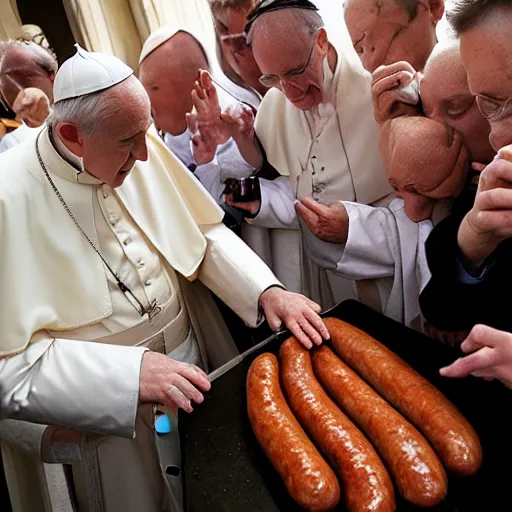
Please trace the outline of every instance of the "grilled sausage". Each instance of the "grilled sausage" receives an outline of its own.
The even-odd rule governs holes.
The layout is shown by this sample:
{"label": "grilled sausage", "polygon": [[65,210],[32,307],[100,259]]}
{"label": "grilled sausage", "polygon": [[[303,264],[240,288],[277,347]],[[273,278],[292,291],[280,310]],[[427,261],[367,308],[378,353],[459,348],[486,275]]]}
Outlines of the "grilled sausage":
{"label": "grilled sausage", "polygon": [[471,475],[478,471],[482,460],[482,450],[478,436],[469,423],[449,400],[444,395],[400,358],[380,343],[362,331],[347,323],[334,318],[327,318],[325,323],[329,330],[335,351],[345,362],[355,370],[419,429],[431,443],[447,469],[460,476]]}
{"label": "grilled sausage", "polygon": [[362,430],[373,443],[387,465],[402,496],[408,501],[418,506],[425,507],[434,506],[443,500],[447,492],[447,478],[443,467],[437,456],[425,438],[400,414],[383,399],[352,370],[339,359],[330,348],[325,345],[312,352],[313,368],[318,379],[336,402]]}
{"label": "grilled sausage", "polygon": [[357,428],[340,410],[327,395],[314,375],[310,353],[294,338],[289,338],[281,347],[279,355],[281,363],[281,378],[284,391],[293,412],[335,468],[341,478],[348,512],[391,512],[395,510],[394,490],[389,474],[371,444]]}
{"label": "grilled sausage", "polygon": [[247,378],[247,405],[249,418],[256,437],[271,462],[284,481],[286,487],[291,496],[300,506],[309,511],[316,512],[328,511],[336,506],[340,498],[340,487],[335,474],[307,436],[288,407],[280,387],[278,361],[274,354],[266,353],[256,358],[250,367]]}

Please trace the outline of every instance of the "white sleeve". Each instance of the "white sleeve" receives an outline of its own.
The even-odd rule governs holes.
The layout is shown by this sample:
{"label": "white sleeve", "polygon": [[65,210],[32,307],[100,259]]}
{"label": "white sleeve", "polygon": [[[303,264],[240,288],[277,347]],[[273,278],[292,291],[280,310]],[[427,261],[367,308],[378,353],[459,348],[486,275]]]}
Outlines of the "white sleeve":
{"label": "white sleeve", "polygon": [[283,287],[267,265],[238,237],[221,223],[211,226],[200,226],[208,244],[207,251],[199,272],[199,279],[251,327],[255,327],[264,319],[259,309],[259,299],[262,293],[271,286],[278,286]]}
{"label": "white sleeve", "polygon": [[223,184],[228,178],[241,178],[250,176],[256,169],[246,162],[235,141],[231,138],[224,144],[220,146],[217,151],[217,159],[220,166],[220,180]]}
{"label": "white sleeve", "polygon": [[223,193],[225,186],[221,181],[220,174],[221,176],[221,169],[216,156],[211,162],[197,166],[194,173],[201,183],[214,199],[220,206],[224,206]]}
{"label": "white sleeve", "polygon": [[254,218],[246,220],[251,224],[267,228],[298,229],[299,225],[295,208],[295,204],[294,195],[288,177],[282,176],[272,180],[267,180],[260,177],[261,201],[261,206],[258,215]]}
{"label": "white sleeve", "polygon": [[8,418],[69,428],[105,435],[114,435],[132,438],[134,434],[136,414],[138,409],[140,369],[144,348],[116,346],[92,342],[86,342],[52,338],[46,333],[39,332],[34,335],[32,342],[24,352],[13,357],[0,360],[0,418]]}
{"label": "white sleeve", "polygon": [[346,201],[342,202],[346,209],[349,217],[349,228],[347,241],[343,248],[342,255],[335,270],[346,277],[354,279],[374,279],[393,276],[395,271],[395,261],[400,249],[400,245],[398,229],[394,213],[387,208],[370,206]]}

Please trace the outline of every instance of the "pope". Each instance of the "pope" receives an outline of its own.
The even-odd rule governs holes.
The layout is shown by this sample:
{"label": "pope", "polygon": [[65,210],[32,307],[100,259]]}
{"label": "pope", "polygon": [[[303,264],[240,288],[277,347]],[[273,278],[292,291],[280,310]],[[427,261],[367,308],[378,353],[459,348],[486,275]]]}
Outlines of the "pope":
{"label": "pope", "polygon": [[44,129],[0,157],[1,188],[0,192],[1,288],[0,327],[0,416],[66,427],[107,436],[96,448],[100,469],[99,483],[106,510],[143,510],[147,512],[176,509],[176,494],[167,486],[156,454],[151,403],[162,404],[173,414],[180,407],[189,413],[210,387],[205,371],[220,366],[236,355],[236,349],[204,285],[228,305],[250,326],[256,326],[266,317],[273,330],[285,325],[309,348],[329,335],[318,314],[319,306],[303,296],[287,292],[264,263],[249,248],[222,224],[222,211],[194,177],[164,145],[151,123],[149,98],[129,67],[113,56],[78,50],[62,67],[55,78],[53,112]]}

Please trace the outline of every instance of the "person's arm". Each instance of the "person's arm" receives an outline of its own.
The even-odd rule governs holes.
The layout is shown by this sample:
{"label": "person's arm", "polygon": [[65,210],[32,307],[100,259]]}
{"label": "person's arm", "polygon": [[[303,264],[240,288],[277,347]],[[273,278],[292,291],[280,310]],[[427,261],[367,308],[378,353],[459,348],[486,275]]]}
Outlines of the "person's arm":
{"label": "person's arm", "polygon": [[304,296],[286,291],[268,267],[246,244],[223,225],[217,224],[210,226],[200,226],[208,244],[207,251],[199,272],[199,279],[250,326],[255,327],[263,320],[263,313],[271,328],[276,331],[286,325],[302,344],[308,348],[329,338],[329,334],[318,314],[322,308]]}
{"label": "person's arm", "polygon": [[199,390],[206,391],[211,387],[205,373],[197,367],[176,361],[141,347],[129,347],[53,338],[43,331],[35,334],[26,350],[15,356],[0,359],[0,418],[8,418],[69,428],[102,435],[115,435],[129,438],[133,437],[139,403],[160,403],[173,410],[179,406],[190,413],[193,401],[198,404],[204,400]]}
{"label": "person's arm", "polygon": [[313,235],[306,227],[303,231],[303,240],[308,256],[324,268],[330,269],[350,279],[375,279],[392,276],[395,270],[396,254],[392,247],[398,247],[398,237],[396,221],[392,212],[387,208],[375,207],[344,201],[340,203],[346,211],[346,221],[343,230],[345,243],[335,244],[323,241]]}
{"label": "person's arm", "polygon": [[246,217],[246,221],[251,224],[265,228],[298,229],[299,226],[294,205],[294,198],[288,177],[283,176],[272,180],[268,180],[263,178],[259,178],[260,189],[261,193],[261,200],[246,202],[234,202],[231,195],[226,195],[226,203],[231,206],[247,212]]}

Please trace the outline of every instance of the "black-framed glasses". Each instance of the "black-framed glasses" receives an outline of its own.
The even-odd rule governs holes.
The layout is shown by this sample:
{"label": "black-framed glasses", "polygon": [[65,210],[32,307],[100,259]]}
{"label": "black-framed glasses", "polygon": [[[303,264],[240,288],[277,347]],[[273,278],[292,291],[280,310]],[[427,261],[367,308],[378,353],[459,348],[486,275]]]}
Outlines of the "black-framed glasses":
{"label": "black-framed glasses", "polygon": [[[288,71],[282,75],[276,74],[265,74],[260,77],[259,80],[262,85],[268,88],[277,87],[275,88],[280,88],[284,82],[297,79],[301,77],[306,71],[309,68],[316,45],[317,41],[316,34],[309,55],[308,59],[304,66],[297,70]],[[319,33],[317,31],[315,34]]]}

